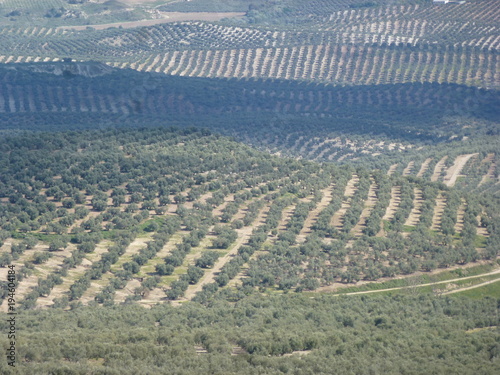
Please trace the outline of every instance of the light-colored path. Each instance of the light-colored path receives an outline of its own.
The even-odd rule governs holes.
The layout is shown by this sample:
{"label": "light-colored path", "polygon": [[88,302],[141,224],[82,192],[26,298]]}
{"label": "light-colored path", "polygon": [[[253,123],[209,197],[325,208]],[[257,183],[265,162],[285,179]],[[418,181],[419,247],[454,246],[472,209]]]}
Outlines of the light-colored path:
{"label": "light-colored path", "polygon": [[373,180],[369,188],[368,197],[364,203],[364,207],[362,211],[359,219],[355,226],[352,228],[351,233],[356,236],[361,236],[363,228],[365,227],[367,218],[369,217],[372,211],[378,200],[376,193],[378,187]]}
{"label": "light-colored path", "polygon": [[[391,291],[407,289],[412,288],[417,288],[442,284],[451,283],[459,281],[478,278],[486,276],[498,274],[500,273],[500,269],[496,269],[496,270],[483,274],[447,280],[429,283],[421,284],[414,286],[409,286],[390,288],[385,289],[364,291],[339,294],[335,294],[336,296],[343,295],[357,295],[377,293]],[[472,289],[472,287],[465,287],[467,288],[457,289],[450,292],[457,292],[469,289]],[[481,284],[485,285],[494,282],[499,281],[500,279],[497,279]],[[478,286],[482,286],[480,283]]]}
{"label": "light-colored path", "polygon": [[459,288],[451,291],[445,292],[444,291],[443,295],[452,294],[469,290],[474,289],[490,284],[500,281],[500,278],[492,280],[491,280],[481,283],[467,287]]}
{"label": "light-colored path", "polygon": [[434,169],[433,173],[431,177],[431,181],[434,182],[438,181],[445,166],[445,161],[447,160],[448,156],[444,156],[436,165]]}
{"label": "light-colored path", "polygon": [[479,154],[475,153],[476,154],[471,154],[461,155],[456,158],[453,165],[448,169],[443,181],[444,184],[450,187],[454,185],[462,170],[465,165],[473,156],[477,156]]}
{"label": "light-colored path", "polygon": [[420,219],[421,209],[423,202],[421,189],[417,188],[414,188],[414,194],[413,207],[404,225],[411,226],[416,226],[418,223]]}
{"label": "light-colored path", "polygon": [[429,164],[432,160],[432,158],[427,158],[422,164],[418,173],[417,172],[417,177],[422,177],[425,172],[427,171]]}
{"label": "light-colored path", "polygon": [[306,219],[303,227],[297,236],[297,242],[301,243],[305,241],[307,234],[310,234],[312,231],[312,227],[317,220],[318,216],[323,209],[331,202],[332,196],[332,192],[335,185],[332,185],[327,188],[322,190],[322,198],[315,208],[309,212],[309,214]]}

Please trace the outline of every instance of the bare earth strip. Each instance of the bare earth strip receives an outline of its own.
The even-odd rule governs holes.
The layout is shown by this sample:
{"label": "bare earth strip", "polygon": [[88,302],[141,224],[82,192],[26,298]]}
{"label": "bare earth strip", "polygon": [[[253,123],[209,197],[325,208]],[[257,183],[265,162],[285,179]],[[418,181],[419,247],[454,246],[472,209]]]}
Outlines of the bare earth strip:
{"label": "bare earth strip", "polygon": [[98,261],[101,257],[103,253],[107,252],[110,244],[109,241],[103,241],[96,245],[96,248],[93,253],[87,254],[80,265],[74,268],[68,270],[67,276],[63,277],[63,283],[54,287],[49,295],[45,297],[40,297],[37,301],[37,305],[44,307],[52,306],[54,298],[59,298],[69,291],[70,286],[78,279],[92,266],[93,262]]}
{"label": "bare earth strip", "polygon": [[[151,271],[151,269],[155,269],[156,264],[161,263],[164,257],[168,255],[175,245],[177,243],[182,241],[182,237],[177,231],[170,239],[164,247],[157,253],[156,257],[149,261],[141,267],[141,273],[147,273]],[[109,280],[113,277],[113,273],[107,272],[100,278],[102,279],[92,281],[90,286],[82,296],[79,300],[84,304],[85,304],[93,300],[96,295],[107,285],[109,284]],[[142,246],[136,248],[140,249]]]}
{"label": "bare earth strip", "polygon": [[291,218],[296,207],[296,205],[291,205],[283,210],[281,218],[277,228],[278,232],[286,231],[286,227]]}
{"label": "bare earth strip", "polygon": [[391,190],[391,197],[389,203],[389,204],[383,217],[382,220],[390,220],[392,219],[400,204],[401,200],[401,187],[399,186],[393,186]]}
{"label": "bare earth strip", "polygon": [[65,26],[57,27],[57,29],[85,30],[90,27],[99,30],[115,27],[130,28],[145,26],[151,26],[159,24],[176,22],[187,21],[218,21],[224,18],[244,17],[245,13],[243,12],[164,12],[163,15],[168,18],[157,19],[122,22],[103,24],[76,26]]}
{"label": "bare earth strip", "polygon": [[457,211],[457,216],[456,223],[454,227],[454,229],[456,233],[460,233],[462,231],[464,222],[464,215],[465,211],[466,203],[464,199],[463,198],[461,204],[459,207]]}
{"label": "bare earth strip", "polygon": [[[240,269],[240,271],[235,278],[234,278],[228,283],[228,287],[234,286],[241,282],[241,279],[246,276],[246,273],[248,269],[248,261],[247,263],[243,265]],[[262,225],[264,224],[267,217],[268,211],[269,213],[270,206],[269,205],[264,208],[264,209],[259,216],[254,227],[257,227],[257,224]],[[255,259],[260,255],[264,253],[264,251],[257,251],[250,257],[249,261]]]}
{"label": "bare earth strip", "polygon": [[432,160],[432,158],[427,158],[422,164],[418,173],[417,172],[417,177],[422,177],[425,172],[427,171],[429,164]]}
{"label": "bare earth strip", "polygon": [[372,182],[369,189],[368,196],[367,200],[365,201],[364,208],[361,214],[358,222],[350,232],[356,236],[360,236],[362,233],[362,231],[365,226],[367,218],[369,217],[374,207],[378,200],[376,195],[376,191],[379,187],[373,182]]}
{"label": "bare earth strip", "polygon": [[[238,237],[231,249],[227,254],[220,258],[218,260],[212,269],[205,273],[198,283],[189,287],[185,293],[184,300],[191,300],[197,292],[201,291],[203,286],[214,281],[215,276],[221,271],[222,267],[236,255],[238,250],[242,245],[246,243],[252,234],[253,228],[252,226],[248,226],[235,231],[238,233]],[[259,217],[265,213],[263,208],[259,214]]]}
{"label": "bare earth strip", "polygon": [[[53,252],[54,255],[46,262],[40,265],[38,265],[32,275],[28,277],[21,281],[16,290],[17,300],[22,300],[23,296],[31,291],[31,288],[37,286],[39,278],[44,278],[56,270],[62,265],[65,258],[70,256],[71,252],[74,248],[74,246],[69,246],[66,250]],[[5,311],[6,304],[2,304],[0,308],[1,311]],[[44,251],[48,251],[48,246],[44,246]]]}
{"label": "bare earth strip", "polygon": [[356,185],[359,181],[359,177],[357,175],[353,175],[351,179],[348,182],[344,194],[344,198],[341,207],[333,216],[331,220],[331,225],[335,227],[340,230],[343,224],[343,218],[347,210],[350,206],[350,201],[356,190],[357,190]]}
{"label": "bare earth strip", "polygon": [[84,293],[80,299],[80,302],[85,303],[92,301],[97,294],[104,286],[108,284],[109,280],[113,277],[113,273],[121,269],[123,264],[131,260],[133,256],[139,252],[139,250],[145,247],[147,242],[152,239],[152,234],[147,234],[149,235],[139,237],[134,240],[127,248],[124,254],[120,257],[116,263],[111,266],[111,270],[103,274],[100,280],[96,280],[92,282],[90,288]]}
{"label": "bare earth strip", "polygon": [[438,180],[441,175],[442,170],[443,170],[445,165],[444,164],[448,156],[444,156],[436,165],[434,169],[434,171],[431,177],[431,181],[433,182],[438,181]]}
{"label": "bare earth strip", "polygon": [[420,219],[420,210],[422,206],[423,202],[422,196],[422,192],[419,188],[414,188],[414,194],[413,207],[404,225],[411,226],[416,226],[418,223]]}
{"label": "bare earth strip", "polygon": [[391,197],[388,206],[384,215],[381,222],[381,227],[378,233],[377,232],[377,237],[384,237],[386,234],[384,228],[384,221],[390,221],[394,217],[395,213],[399,207],[401,200],[401,186],[393,186],[391,190]]}
{"label": "bare earth strip", "polygon": [[450,187],[454,185],[460,173],[465,165],[471,157],[479,155],[476,153],[473,154],[467,154],[458,156],[455,160],[453,165],[448,169],[446,175],[443,180],[444,184]]}
{"label": "bare earth strip", "polygon": [[489,237],[489,234],[486,228],[482,226],[481,225],[481,215],[478,215],[477,218],[478,225],[476,233],[481,236],[485,237]]}
{"label": "bare earth strip", "polygon": [[317,220],[319,213],[330,203],[332,196],[332,191],[335,185],[332,185],[327,188],[322,190],[323,197],[316,207],[312,210],[311,210],[304,223],[303,227],[297,236],[297,242],[301,243],[305,241],[306,236],[312,232],[312,227]]}
{"label": "bare earth strip", "polygon": [[403,171],[402,175],[405,176],[406,176],[410,175],[414,167],[414,161],[410,161]]}
{"label": "bare earth strip", "polygon": [[387,173],[388,177],[389,176],[393,175],[395,171],[398,166],[398,164],[394,164],[392,165],[391,165]]}
{"label": "bare earth strip", "polygon": [[487,172],[482,178],[479,184],[479,186],[485,183],[490,180],[494,180],[495,178],[496,163],[494,160],[495,155],[494,153],[490,153],[482,162],[483,163],[489,162],[491,163],[489,168]]}
{"label": "bare earth strip", "polygon": [[442,194],[443,193],[439,193],[439,194],[436,198],[436,203],[434,207],[434,212],[433,214],[431,230],[435,230],[436,231],[440,230],[443,212],[446,205],[446,200]]}

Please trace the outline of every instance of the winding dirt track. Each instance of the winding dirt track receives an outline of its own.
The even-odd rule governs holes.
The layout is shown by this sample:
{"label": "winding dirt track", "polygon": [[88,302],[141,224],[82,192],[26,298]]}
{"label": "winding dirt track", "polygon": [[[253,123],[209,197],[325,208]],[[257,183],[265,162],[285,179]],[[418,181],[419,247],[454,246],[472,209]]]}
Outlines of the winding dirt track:
{"label": "winding dirt track", "polygon": [[500,279],[493,279],[495,280],[491,280],[478,284],[468,287],[461,288],[457,289],[447,292],[443,293],[443,295],[452,294],[460,292],[477,288],[490,284],[500,281]]}
{"label": "winding dirt track", "polygon": [[[399,290],[413,288],[417,288],[436,285],[445,284],[465,280],[483,277],[500,273],[500,268],[493,271],[479,275],[470,276],[461,278],[452,279],[448,280],[422,284],[414,286],[409,286],[390,288],[385,289],[354,292],[338,294],[334,294],[335,296],[346,295],[357,295],[377,293],[382,292]],[[469,287],[460,288],[442,294],[449,294],[467,290],[492,283],[500,280],[500,279],[496,279]]]}

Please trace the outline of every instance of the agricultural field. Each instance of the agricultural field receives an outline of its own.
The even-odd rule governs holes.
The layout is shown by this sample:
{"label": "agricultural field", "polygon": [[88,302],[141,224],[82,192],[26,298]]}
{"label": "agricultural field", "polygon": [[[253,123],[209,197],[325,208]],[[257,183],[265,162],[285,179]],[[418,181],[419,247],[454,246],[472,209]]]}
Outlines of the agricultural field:
{"label": "agricultural field", "polygon": [[208,301],[214,294],[247,289],[268,293],[295,291],[333,290],[351,284],[419,273],[430,273],[458,265],[462,267],[496,259],[498,251],[497,215],[487,201],[442,183],[351,167],[280,158],[256,151],[223,137],[196,130],[143,129],[139,130],[95,130],[7,137],[2,143],[2,181],[1,263],[16,265],[19,275],[18,296],[24,309],[74,306],[78,304],[111,304],[134,301],[147,306],[162,302]]}
{"label": "agricultural field", "polygon": [[[197,374],[331,374],[333,367],[338,374],[500,374],[499,308],[500,288],[500,95],[500,0],[478,0],[441,4],[426,0],[0,0],[0,317],[0,346],[8,356],[0,361],[0,374]],[[15,342],[3,340],[13,328],[8,311],[16,310]]]}
{"label": "agricultural field", "polygon": [[371,85],[425,82],[450,83],[498,90],[500,82],[497,64],[497,53],[500,41],[498,19],[500,8],[495,0],[468,1],[459,7],[452,5],[444,7],[428,4],[407,5],[392,7],[351,8],[325,16],[311,26],[307,24],[297,26],[248,24],[242,23],[189,21],[126,29],[115,27],[99,30],[90,27],[82,31],[48,24],[20,27],[15,23],[0,28],[0,62],[25,62],[70,57],[79,60],[95,60],[117,67],[191,77],[230,78],[242,79],[257,78],[294,80],[329,83],[336,85]]}

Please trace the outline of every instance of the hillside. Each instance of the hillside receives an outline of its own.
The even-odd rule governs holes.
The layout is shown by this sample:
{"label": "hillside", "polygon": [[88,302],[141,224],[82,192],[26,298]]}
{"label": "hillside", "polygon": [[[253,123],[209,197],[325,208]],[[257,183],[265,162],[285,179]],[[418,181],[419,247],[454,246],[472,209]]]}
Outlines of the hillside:
{"label": "hillside", "polygon": [[421,0],[0,0],[0,344],[5,356],[0,362],[1,375],[274,374],[452,374],[491,375],[500,373],[500,84],[498,52],[500,45],[500,0],[469,0],[447,3]]}
{"label": "hillside", "polygon": [[498,216],[494,200],[465,193],[421,178],[389,176],[382,171],[315,163],[271,156],[225,138],[197,130],[143,129],[48,133],[30,133],[9,137],[1,143],[2,265],[15,264],[21,277],[17,292],[23,308],[64,306],[93,301],[107,305],[127,301],[136,301],[148,305],[169,300],[209,300],[214,293],[246,289],[271,292],[315,289],[435,270],[496,258],[498,251]]}
{"label": "hillside", "polygon": [[[442,6],[424,2],[395,6],[357,7],[345,6],[355,1],[345,1],[343,10],[328,9],[313,2],[291,14],[284,16],[265,9],[252,11],[247,14],[249,24],[214,23],[198,21],[188,21],[128,29],[117,28],[78,30],[44,24],[18,27],[16,23],[0,27],[0,62],[9,63],[48,61],[56,61],[69,57],[82,61],[97,60],[112,66],[190,77],[231,78],[264,78],[309,81],[347,85],[362,85],[436,82],[449,83],[493,89],[499,89],[497,57],[500,40],[498,21],[500,8],[495,0],[478,1]],[[274,23],[269,24],[251,20],[254,13],[266,13]],[[282,24],[283,18],[296,20],[302,17],[308,21]]]}
{"label": "hillside", "polygon": [[[29,26],[25,15],[9,16],[0,25],[0,129],[54,129],[150,125],[159,126],[202,126],[237,139],[271,154],[317,160],[357,164],[405,175],[422,174],[431,179],[438,161],[447,156],[445,166],[450,176],[436,174],[434,181],[459,182],[461,187],[498,190],[495,181],[495,160],[479,162],[498,154],[499,86],[497,59],[500,36],[498,32],[498,2],[493,0],[471,0],[461,4],[434,4],[430,1],[382,0],[363,2],[352,0],[307,1],[224,1],[154,2],[136,1],[63,4],[63,0],[48,0],[31,9]],[[215,8],[221,11],[246,13],[243,17],[216,21],[190,20],[143,26],[140,22],[170,20],[167,13],[176,12],[187,17],[202,12],[213,15]],[[65,13],[59,17],[47,17],[36,12],[59,7],[85,13],[85,17]],[[28,5],[22,0],[4,2],[2,6],[7,13]],[[110,20],[139,22],[134,25],[106,27]],[[95,25],[81,31],[75,26]],[[459,177],[462,169],[470,179]],[[458,165],[450,170],[455,159]]]}

